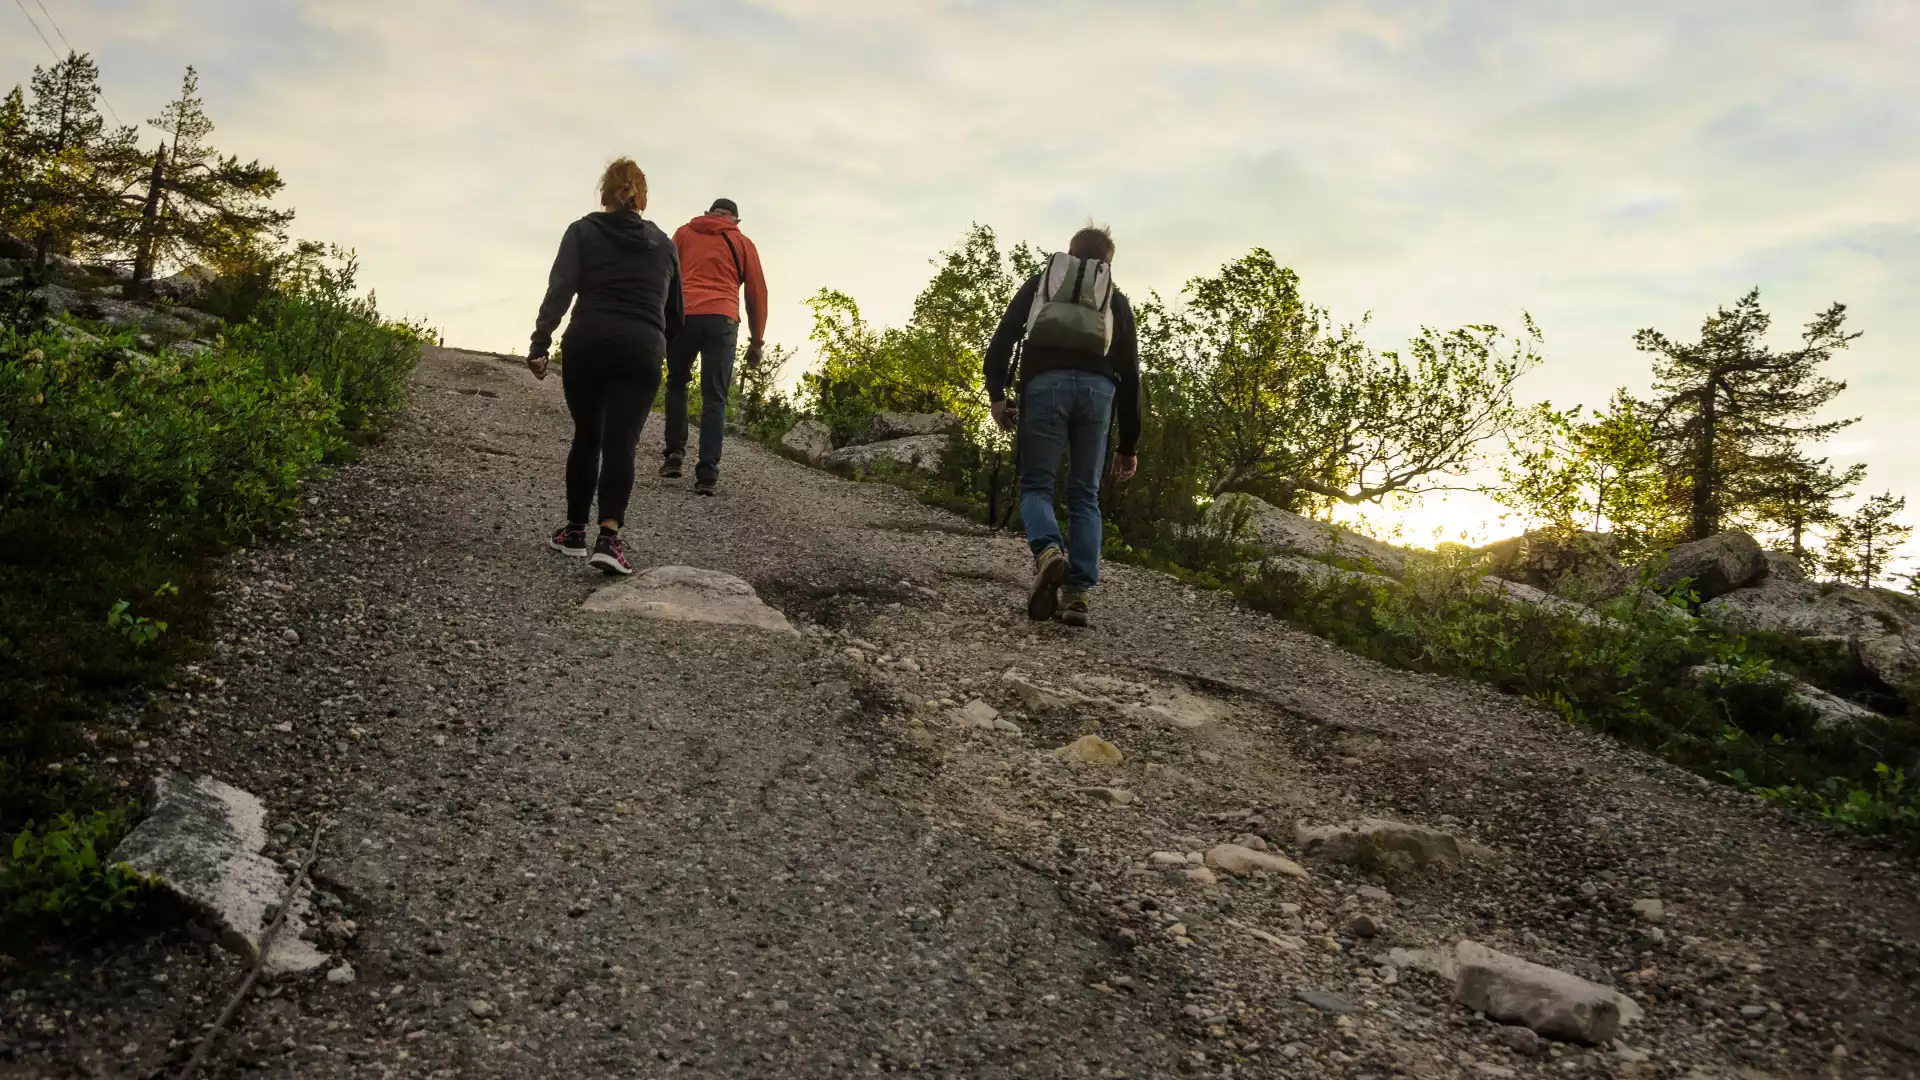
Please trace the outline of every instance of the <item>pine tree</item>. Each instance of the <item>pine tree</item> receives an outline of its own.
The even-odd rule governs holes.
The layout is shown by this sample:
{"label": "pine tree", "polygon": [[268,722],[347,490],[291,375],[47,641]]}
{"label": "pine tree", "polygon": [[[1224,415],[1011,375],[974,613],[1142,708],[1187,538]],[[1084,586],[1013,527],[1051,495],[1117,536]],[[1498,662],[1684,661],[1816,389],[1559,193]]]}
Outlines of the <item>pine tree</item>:
{"label": "pine tree", "polygon": [[167,136],[148,161],[145,195],[136,196],[141,211],[134,236],[135,260],[132,293],[145,293],[158,264],[190,254],[218,259],[256,246],[266,236],[277,233],[293,216],[293,212],[271,208],[267,202],[285,186],[275,170],[256,161],[243,164],[234,156],[221,157],[205,140],[214,128],[198,95],[198,74],[192,66],[187,67],[179,97],[148,123]]}
{"label": "pine tree", "polygon": [[31,204],[31,185],[38,173],[38,154],[32,138],[32,131],[22,89],[17,85],[0,103],[0,235],[24,236],[26,230],[22,228],[24,216]]}
{"label": "pine tree", "polygon": [[1913,527],[1897,523],[1893,519],[1905,510],[1906,500],[1888,492],[1870,497],[1851,515],[1838,521],[1828,542],[1822,562],[1829,574],[1836,580],[1853,580],[1862,588],[1871,587],[1874,581],[1882,576],[1899,548],[1911,535]]}
{"label": "pine tree", "polygon": [[1730,309],[1722,307],[1704,322],[1699,342],[1677,343],[1655,329],[1643,329],[1634,336],[1637,348],[1655,355],[1656,428],[1668,465],[1684,494],[1689,539],[1700,539],[1718,532],[1730,511],[1739,509],[1733,498],[1763,470],[1768,459],[1789,453],[1802,442],[1821,440],[1854,420],[1814,422],[1809,417],[1845,389],[1845,383],[1820,375],[1820,366],[1860,335],[1844,330],[1845,306],[1835,303],[1806,326],[1800,349],[1774,353],[1762,343],[1771,319],[1760,309],[1758,289],[1751,290]]}
{"label": "pine tree", "polygon": [[1835,470],[1826,459],[1810,459],[1795,450],[1755,461],[1753,471],[1745,478],[1736,499],[1743,507],[1743,515],[1762,528],[1784,532],[1791,552],[1804,569],[1813,570],[1817,559],[1806,543],[1812,530],[1831,527],[1840,520],[1833,505],[1847,496],[1865,477],[1866,465],[1857,463],[1843,470]]}
{"label": "pine tree", "polygon": [[36,68],[31,81],[32,97],[25,113],[27,159],[32,163],[20,223],[32,241],[42,264],[54,252],[79,256],[97,255],[114,246],[124,212],[119,196],[137,157],[137,133],[130,127],[109,129],[97,108],[100,92],[98,68],[89,56],[74,52],[50,68]]}

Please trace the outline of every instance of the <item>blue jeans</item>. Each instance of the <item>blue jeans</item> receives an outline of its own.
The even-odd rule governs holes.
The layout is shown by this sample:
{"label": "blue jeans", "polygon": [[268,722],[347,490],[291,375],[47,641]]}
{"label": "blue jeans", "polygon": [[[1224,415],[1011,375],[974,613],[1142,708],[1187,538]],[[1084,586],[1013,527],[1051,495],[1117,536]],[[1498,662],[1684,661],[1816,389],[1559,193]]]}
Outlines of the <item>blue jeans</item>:
{"label": "blue jeans", "polygon": [[[1103,531],[1098,498],[1116,385],[1104,376],[1088,371],[1052,370],[1036,373],[1027,382],[1019,399],[1020,511],[1031,550],[1037,555],[1052,545],[1065,549],[1070,561],[1064,587],[1069,591],[1086,591],[1098,583]],[[1063,452],[1069,458],[1065,497],[1069,518],[1069,538],[1063,543],[1054,508],[1054,490]]]}
{"label": "blue jeans", "polygon": [[717,478],[725,430],[726,410],[737,349],[738,321],[721,315],[694,315],[686,317],[683,329],[668,345],[667,364],[665,449],[668,455],[684,455],[689,430],[688,390],[696,354],[700,362],[702,407],[696,478]]}

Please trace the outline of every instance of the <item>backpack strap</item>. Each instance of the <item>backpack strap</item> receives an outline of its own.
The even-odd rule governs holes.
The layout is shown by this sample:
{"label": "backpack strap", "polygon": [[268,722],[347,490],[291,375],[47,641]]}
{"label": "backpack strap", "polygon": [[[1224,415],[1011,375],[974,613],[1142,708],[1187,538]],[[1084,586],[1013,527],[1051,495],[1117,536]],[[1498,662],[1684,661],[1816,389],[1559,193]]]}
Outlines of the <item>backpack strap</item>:
{"label": "backpack strap", "polygon": [[732,259],[736,273],[737,284],[746,285],[746,277],[737,251],[726,233],[722,231],[720,235],[728,250]]}

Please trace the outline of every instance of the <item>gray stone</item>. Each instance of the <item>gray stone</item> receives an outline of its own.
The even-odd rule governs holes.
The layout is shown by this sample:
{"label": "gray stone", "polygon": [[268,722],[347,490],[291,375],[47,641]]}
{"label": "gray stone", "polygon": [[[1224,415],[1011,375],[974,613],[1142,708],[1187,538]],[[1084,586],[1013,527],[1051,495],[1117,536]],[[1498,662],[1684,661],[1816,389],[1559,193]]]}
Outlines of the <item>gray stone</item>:
{"label": "gray stone", "polygon": [[963,425],[959,417],[951,413],[910,413],[891,411],[880,411],[872,417],[867,427],[855,441],[858,444],[870,444],[920,436],[938,435],[942,436],[960,432]]}
{"label": "gray stone", "polygon": [[674,565],[655,568],[592,593],[581,607],[586,611],[672,621],[735,625],[779,633],[796,634],[783,614],[761,602],[751,585],[738,577],[717,571]]}
{"label": "gray stone", "polygon": [[1302,879],[1308,877],[1307,871],[1293,861],[1267,851],[1259,851],[1233,844],[1219,844],[1205,852],[1205,863],[1210,868],[1239,876],[1247,876],[1257,872],[1275,873]]}
{"label": "gray stone", "polygon": [[355,982],[356,978],[356,971],[350,963],[344,962],[329,970],[326,975],[326,980],[331,983],[342,984]]}
{"label": "gray stone", "polygon": [[[157,777],[149,787],[149,815],[117,845],[108,858],[157,879],[162,887],[215,923],[222,946],[250,960],[259,957],[261,942],[290,884],[278,866],[262,853],[267,841],[264,806],[253,795],[213,778],[168,774]],[[302,938],[312,908],[304,890],[293,898],[291,910],[267,951],[263,968],[270,974],[307,972],[326,964],[327,957]]]}
{"label": "gray stone", "polygon": [[1872,674],[1895,687],[1920,675],[1920,598],[1884,589],[1766,579],[1754,587],[1731,592],[1701,606],[1701,615],[1736,631],[1768,631],[1809,638],[1829,638],[1842,641]]}
{"label": "gray stone", "polygon": [[954,718],[962,727],[993,730],[999,714],[994,708],[978,698],[969,701],[966,705],[952,711]]}
{"label": "gray stone", "polygon": [[1477,587],[1481,590],[1498,596],[1510,602],[1536,606],[1553,613],[1569,616],[1591,625],[1619,628],[1621,624],[1597,612],[1587,605],[1566,599],[1526,584],[1489,576],[1481,579]]}
{"label": "gray stone", "polygon": [[1303,822],[1296,826],[1296,839],[1303,854],[1310,858],[1320,858],[1344,862],[1363,860],[1410,863],[1417,867],[1443,862],[1458,862],[1462,857],[1462,849],[1458,840],[1449,834],[1426,827],[1380,818],[1363,818],[1348,823],[1322,826],[1310,826]]}
{"label": "gray stone", "polygon": [[1766,577],[1769,565],[1764,553],[1751,535],[1737,530],[1731,530],[1674,548],[1665,554],[1663,564],[1653,580],[1662,588],[1670,588],[1690,580],[1693,591],[1704,601],[1735,591]]}
{"label": "gray stone", "polygon": [[[1789,699],[1814,714],[1814,726],[1820,730],[1851,728],[1884,722],[1885,718],[1872,710],[1815,686],[1778,673],[1771,673],[1762,677],[1767,683],[1781,687]],[[1709,686],[1739,678],[1739,670],[1730,665],[1708,664],[1689,668],[1689,676],[1697,684]]]}
{"label": "gray stone", "polygon": [[1313,557],[1330,555],[1396,578],[1405,572],[1406,554],[1397,548],[1330,524],[1313,520],[1282,510],[1246,493],[1232,492],[1216,497],[1206,514],[1209,527],[1224,530],[1238,524],[1238,533],[1273,551]]}
{"label": "gray stone", "polygon": [[1807,579],[1805,570],[1800,561],[1789,551],[1766,551],[1762,553],[1768,569],[1763,579],[1791,583],[1805,582]]}
{"label": "gray stone", "polygon": [[1621,594],[1632,579],[1619,560],[1619,537],[1610,533],[1541,530],[1496,542],[1480,549],[1489,575],[1581,599],[1597,599]]}
{"label": "gray stone", "polygon": [[1323,590],[1339,585],[1354,585],[1397,591],[1401,586],[1396,579],[1380,574],[1339,568],[1305,555],[1282,553],[1265,557],[1253,568],[1253,572],[1307,589]]}
{"label": "gray stone", "polygon": [[1496,1020],[1522,1025],[1540,1034],[1559,1039],[1605,1046],[1619,1031],[1622,1019],[1615,992],[1573,975],[1502,953],[1465,939],[1455,946],[1456,997],[1461,1003]]}
{"label": "gray stone", "polygon": [[485,999],[472,999],[467,1004],[468,1012],[477,1019],[487,1019],[497,1015],[497,1010],[491,1002]]}
{"label": "gray stone", "polygon": [[1665,910],[1663,901],[1655,898],[1644,898],[1632,902],[1632,911],[1643,920],[1649,923],[1657,924],[1663,922],[1665,917]]}
{"label": "gray stone", "polygon": [[1294,996],[1298,1000],[1322,1011],[1338,1015],[1348,1015],[1357,1011],[1357,1007],[1351,1002],[1329,993],[1311,989],[1297,990]]}
{"label": "gray stone", "polygon": [[833,450],[829,428],[818,421],[809,418],[800,420],[781,438],[781,445],[810,464],[817,463]]}
{"label": "gray stone", "polygon": [[1002,675],[1002,679],[1015,693],[1026,708],[1041,711],[1064,709],[1093,704],[1095,699],[1076,691],[1046,686],[1016,669],[1010,669]]}
{"label": "gray stone", "polygon": [[156,279],[148,283],[149,294],[156,298],[171,300],[177,303],[192,303],[203,298],[208,288],[218,277],[216,272],[204,266],[190,266],[171,276]]}
{"label": "gray stone", "polygon": [[1494,1033],[1496,1039],[1511,1050],[1524,1056],[1532,1056],[1540,1053],[1545,1049],[1545,1045],[1537,1032],[1527,1027],[1515,1025],[1504,1025],[1497,1028]]}
{"label": "gray stone", "polygon": [[824,455],[819,461],[822,466],[847,471],[859,477],[881,468],[902,469],[930,472],[936,471],[944,460],[950,444],[949,437],[944,435],[921,435],[871,444],[848,446]]}

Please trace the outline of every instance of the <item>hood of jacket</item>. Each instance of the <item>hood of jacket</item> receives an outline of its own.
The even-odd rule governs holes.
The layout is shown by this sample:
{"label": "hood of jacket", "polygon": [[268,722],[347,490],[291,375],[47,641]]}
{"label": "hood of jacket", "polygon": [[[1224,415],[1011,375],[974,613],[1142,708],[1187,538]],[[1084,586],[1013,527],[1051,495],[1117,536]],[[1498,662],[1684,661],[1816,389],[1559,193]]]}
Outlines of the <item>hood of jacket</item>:
{"label": "hood of jacket", "polygon": [[637,213],[629,210],[611,212],[603,211],[591,213],[583,219],[596,229],[609,243],[622,250],[643,251],[652,249],[664,240],[664,236]]}
{"label": "hood of jacket", "polygon": [[712,235],[730,232],[738,234],[740,230],[738,221],[721,215],[709,215],[695,217],[686,226],[697,233]]}

